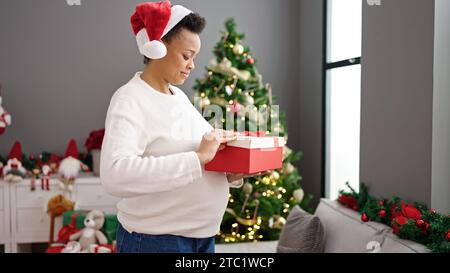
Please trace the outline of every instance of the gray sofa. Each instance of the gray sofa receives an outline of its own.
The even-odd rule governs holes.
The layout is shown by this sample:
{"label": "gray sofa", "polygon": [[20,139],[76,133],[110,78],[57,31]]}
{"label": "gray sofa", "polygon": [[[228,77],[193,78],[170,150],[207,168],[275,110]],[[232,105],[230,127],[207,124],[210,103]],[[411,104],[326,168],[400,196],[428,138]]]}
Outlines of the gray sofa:
{"label": "gray sofa", "polygon": [[[332,253],[426,253],[430,251],[423,245],[410,241],[399,239],[396,235],[392,234],[392,229],[388,226],[374,222],[363,223],[360,219],[360,214],[339,204],[337,201],[332,201],[322,198],[315,214],[321,221],[325,230],[325,253]],[[228,244],[216,244],[216,253],[277,253],[278,241],[269,241],[267,242]]]}

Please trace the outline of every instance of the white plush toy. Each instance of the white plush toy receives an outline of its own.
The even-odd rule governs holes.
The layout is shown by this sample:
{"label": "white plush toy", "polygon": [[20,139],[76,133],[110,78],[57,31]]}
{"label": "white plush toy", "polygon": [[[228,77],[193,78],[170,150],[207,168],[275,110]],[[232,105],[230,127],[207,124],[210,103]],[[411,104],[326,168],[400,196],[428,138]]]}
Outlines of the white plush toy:
{"label": "white plush toy", "polygon": [[96,244],[103,245],[107,244],[107,239],[100,229],[102,228],[104,223],[105,219],[103,212],[97,210],[93,210],[88,213],[84,221],[85,228],[80,231],[76,233],[71,235],[69,239],[72,241],[77,240],[79,241],[82,252],[88,252],[90,245]]}

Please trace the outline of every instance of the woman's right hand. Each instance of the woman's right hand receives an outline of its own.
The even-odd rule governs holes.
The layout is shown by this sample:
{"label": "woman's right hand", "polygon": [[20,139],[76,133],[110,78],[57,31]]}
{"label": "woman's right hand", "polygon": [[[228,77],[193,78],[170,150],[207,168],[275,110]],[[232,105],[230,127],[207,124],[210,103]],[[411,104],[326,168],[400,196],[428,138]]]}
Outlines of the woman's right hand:
{"label": "woman's right hand", "polygon": [[224,148],[224,143],[235,140],[237,136],[236,132],[231,131],[227,131],[219,129],[216,129],[204,134],[199,148],[196,152],[201,164],[206,164],[212,160],[216,154],[218,150]]}

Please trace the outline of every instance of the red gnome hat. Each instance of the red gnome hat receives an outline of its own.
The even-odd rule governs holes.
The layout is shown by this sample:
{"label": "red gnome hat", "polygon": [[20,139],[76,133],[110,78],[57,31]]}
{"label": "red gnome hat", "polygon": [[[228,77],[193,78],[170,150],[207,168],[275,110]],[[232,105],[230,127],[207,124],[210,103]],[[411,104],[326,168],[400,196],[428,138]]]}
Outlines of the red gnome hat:
{"label": "red gnome hat", "polygon": [[75,140],[76,139],[70,139],[70,140],[67,147],[65,154],[65,158],[69,157],[69,156],[73,157],[77,159],[79,158],[79,152],[78,154],[77,144]]}
{"label": "red gnome hat", "polygon": [[170,30],[186,16],[192,13],[190,10],[180,5],[171,5],[170,1],[165,1],[163,2],[146,2],[137,5],[135,13],[131,17],[131,25],[136,38],[139,50],[141,54],[151,59],[160,59],[167,55],[167,48],[161,40]]}
{"label": "red gnome hat", "polygon": [[21,143],[18,141],[16,141],[10,151],[9,156],[8,154],[8,159],[10,160],[15,158],[21,162],[22,162],[22,152]]}

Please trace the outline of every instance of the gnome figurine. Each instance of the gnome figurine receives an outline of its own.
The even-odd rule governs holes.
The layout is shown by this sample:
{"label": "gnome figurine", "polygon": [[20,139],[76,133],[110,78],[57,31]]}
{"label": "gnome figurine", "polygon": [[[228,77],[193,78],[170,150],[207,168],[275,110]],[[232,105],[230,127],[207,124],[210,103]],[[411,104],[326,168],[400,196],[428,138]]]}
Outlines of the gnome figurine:
{"label": "gnome figurine", "polygon": [[3,169],[3,172],[4,180],[10,182],[17,182],[22,180],[25,176],[27,172],[27,171],[22,165],[22,154],[21,143],[18,141],[16,141],[13,146],[8,156],[8,160],[6,165]]}
{"label": "gnome figurine", "polygon": [[76,141],[73,139],[71,139],[68,144],[64,158],[60,163],[58,171],[60,175],[60,181],[59,185],[61,189],[65,192],[72,192],[74,183],[77,176],[81,169],[84,171],[88,170],[88,166],[83,163],[79,160],[79,155]]}

